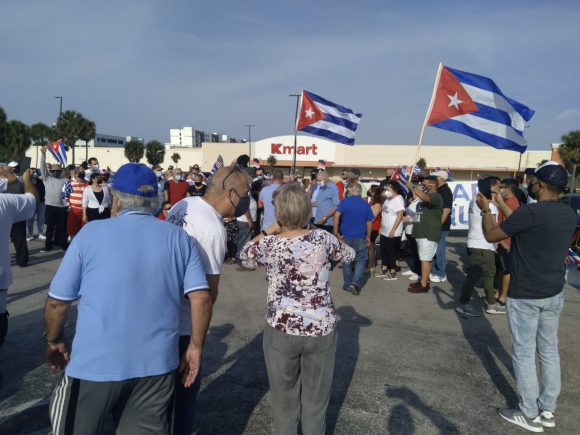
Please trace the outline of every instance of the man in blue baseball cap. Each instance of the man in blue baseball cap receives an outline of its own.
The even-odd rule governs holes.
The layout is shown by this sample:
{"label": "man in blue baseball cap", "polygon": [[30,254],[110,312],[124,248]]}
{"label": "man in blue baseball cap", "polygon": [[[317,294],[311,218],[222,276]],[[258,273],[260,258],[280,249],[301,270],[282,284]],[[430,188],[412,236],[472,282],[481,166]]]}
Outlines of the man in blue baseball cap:
{"label": "man in blue baseball cap", "polygon": [[[542,432],[544,427],[555,427],[554,413],[561,386],[560,363],[557,334],[559,318],[564,302],[565,267],[564,263],[571,237],[576,227],[576,213],[567,205],[558,200],[568,181],[568,174],[562,166],[555,162],[550,161],[534,169],[525,171],[531,177],[528,187],[529,195],[538,203],[524,204],[512,211],[509,207],[501,208],[507,217],[499,226],[494,222],[489,206],[489,200],[479,192],[477,196],[477,203],[481,211],[484,236],[488,242],[498,242],[511,236],[511,279],[508,290],[506,308],[512,344],[512,360],[519,398],[518,409],[498,408],[499,415],[509,422],[533,432]],[[535,363],[536,351],[540,359],[541,389],[538,382]],[[495,186],[494,197],[500,194]]]}
{"label": "man in blue baseball cap", "polygon": [[[155,218],[152,213],[159,209],[156,177],[152,170],[141,164],[130,163],[121,167],[116,174],[112,188],[115,204],[119,212],[116,218],[92,222],[85,226],[73,240],[51,284],[45,309],[46,358],[53,369],[65,369],[64,377],[52,396],[50,410],[53,433],[57,435],[67,433],[97,434],[102,432],[108,414],[112,414],[118,432],[123,433],[154,433],[169,434],[169,405],[173,396],[175,372],[179,364],[178,349],[180,309],[181,299],[186,298],[190,300],[192,332],[189,345],[182,359],[179,372],[185,387],[192,385],[198,373],[203,345],[211,315],[212,303],[200,255],[192,239],[180,228]],[[70,356],[64,332],[65,317],[71,302],[79,300],[76,331]]]}

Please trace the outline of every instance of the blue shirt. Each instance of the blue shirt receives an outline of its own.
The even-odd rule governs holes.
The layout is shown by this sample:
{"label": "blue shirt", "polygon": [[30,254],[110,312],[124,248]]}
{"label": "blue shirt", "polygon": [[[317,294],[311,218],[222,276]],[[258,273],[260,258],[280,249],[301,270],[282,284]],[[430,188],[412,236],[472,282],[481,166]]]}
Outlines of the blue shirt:
{"label": "blue shirt", "polygon": [[[340,201],[338,194],[338,188],[332,183],[330,183],[326,186],[317,186],[318,193],[316,197],[316,210],[315,223],[324,217],[328,215],[331,211],[333,209],[339,205]],[[333,225],[333,214],[328,220],[323,223],[325,225]]]}
{"label": "blue shirt", "polygon": [[338,205],[337,212],[341,213],[340,220],[341,218],[339,230],[341,234],[346,238],[366,238],[366,223],[374,221],[374,215],[369,204],[359,196],[348,196]]}
{"label": "blue shirt", "polygon": [[70,362],[66,368],[66,375],[80,379],[101,382],[160,375],[170,372],[178,366],[179,315],[181,299],[191,291],[208,289],[204,268],[195,243],[184,230],[147,214],[133,211],[124,211],[116,218],[91,222],[82,229],[72,242],[50,286],[49,297],[63,301],[79,300],[77,321]]}
{"label": "blue shirt", "polygon": [[274,191],[278,189],[282,185],[278,183],[274,183],[267,186],[262,189],[259,196],[259,200],[262,201],[264,210],[262,224],[260,228],[264,230],[268,228],[276,222],[274,206],[272,202],[272,198]]}

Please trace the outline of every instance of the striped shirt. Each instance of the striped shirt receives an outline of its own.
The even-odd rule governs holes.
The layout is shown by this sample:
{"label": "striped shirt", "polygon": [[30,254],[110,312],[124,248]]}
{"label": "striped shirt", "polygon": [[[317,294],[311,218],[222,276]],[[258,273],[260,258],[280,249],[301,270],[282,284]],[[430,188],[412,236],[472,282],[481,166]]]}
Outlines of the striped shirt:
{"label": "striped shirt", "polygon": [[79,182],[73,179],[71,179],[69,183],[65,186],[65,195],[68,199],[68,202],[71,208],[78,209],[82,209],[82,205],[83,193],[88,184],[85,180]]}

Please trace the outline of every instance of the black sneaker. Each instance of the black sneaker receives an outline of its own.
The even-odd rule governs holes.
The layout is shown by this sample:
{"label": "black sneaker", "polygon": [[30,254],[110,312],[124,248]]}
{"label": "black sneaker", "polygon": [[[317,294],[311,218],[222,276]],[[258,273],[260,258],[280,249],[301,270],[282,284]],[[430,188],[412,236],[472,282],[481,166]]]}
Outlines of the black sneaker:
{"label": "black sneaker", "polygon": [[4,343],[8,328],[8,321],[9,313],[7,312],[5,313],[0,314],[0,346]]}
{"label": "black sneaker", "polygon": [[520,409],[500,408],[498,410],[499,415],[505,420],[513,424],[523,428],[529,431],[538,433],[544,431],[543,426],[541,422],[541,418],[539,415],[533,419],[527,418]]}
{"label": "black sneaker", "polygon": [[353,295],[358,295],[360,294],[360,290],[359,289],[356,285],[352,284],[348,287],[349,289]]}

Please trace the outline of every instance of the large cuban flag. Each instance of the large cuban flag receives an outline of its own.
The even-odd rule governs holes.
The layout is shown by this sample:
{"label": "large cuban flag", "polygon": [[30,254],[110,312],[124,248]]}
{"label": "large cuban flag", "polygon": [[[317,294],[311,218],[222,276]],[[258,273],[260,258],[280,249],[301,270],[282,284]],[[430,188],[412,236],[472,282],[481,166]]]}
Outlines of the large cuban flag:
{"label": "large cuban flag", "polygon": [[516,151],[522,153],[526,150],[527,142],[523,136],[523,131],[527,121],[531,119],[535,111],[524,105],[506,96],[492,79],[440,65],[435,89],[427,117],[426,125],[463,134],[496,148]]}
{"label": "large cuban flag", "polygon": [[340,105],[331,102],[313,93],[303,90],[301,96],[300,112],[297,121],[297,130],[306,132],[310,134],[326,138],[330,140],[348,145],[354,145],[355,137],[355,132],[363,114],[355,114],[352,110]]}

